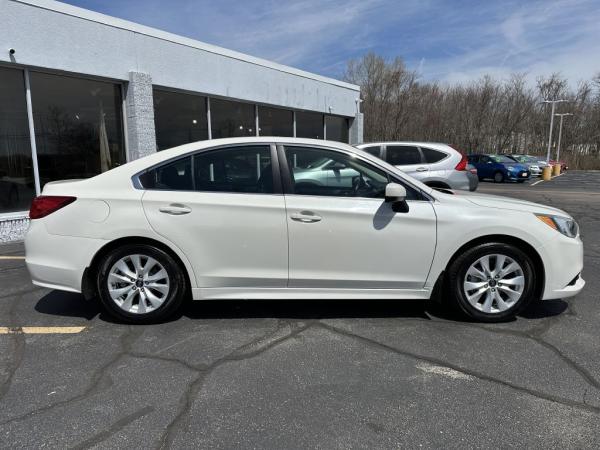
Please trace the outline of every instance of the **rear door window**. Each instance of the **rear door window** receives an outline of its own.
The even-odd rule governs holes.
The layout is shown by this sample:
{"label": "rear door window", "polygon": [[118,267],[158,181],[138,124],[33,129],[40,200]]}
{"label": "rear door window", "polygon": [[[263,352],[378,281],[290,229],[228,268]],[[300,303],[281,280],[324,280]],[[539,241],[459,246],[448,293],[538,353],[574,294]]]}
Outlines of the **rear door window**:
{"label": "rear door window", "polygon": [[414,146],[396,146],[392,145],[390,146],[386,146],[386,158],[387,162],[393,165],[408,165],[419,164],[422,162],[421,158],[421,154],[419,148]]}
{"label": "rear door window", "polygon": [[199,153],[178,159],[153,168],[140,175],[139,179],[143,189],[179,191],[194,191],[245,193],[274,193],[273,172],[270,147],[266,145],[256,145],[254,146],[238,146],[218,149]]}
{"label": "rear door window", "polygon": [[256,193],[273,193],[273,181],[270,146],[242,146],[221,149],[199,153],[194,156],[194,178],[197,191]]}

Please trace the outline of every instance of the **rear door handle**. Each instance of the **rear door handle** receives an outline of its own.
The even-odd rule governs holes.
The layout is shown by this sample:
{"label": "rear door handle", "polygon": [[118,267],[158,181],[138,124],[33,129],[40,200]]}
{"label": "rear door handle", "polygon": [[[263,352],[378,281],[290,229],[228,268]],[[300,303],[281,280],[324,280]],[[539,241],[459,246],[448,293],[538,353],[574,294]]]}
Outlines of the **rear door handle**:
{"label": "rear door handle", "polygon": [[182,204],[174,203],[169,205],[160,207],[159,210],[162,213],[173,215],[184,215],[189,213],[193,210],[187,206]]}
{"label": "rear door handle", "polygon": [[322,220],[322,217],[317,215],[310,211],[303,211],[301,212],[292,214],[290,217],[292,220],[304,223],[313,223],[318,222]]}
{"label": "rear door handle", "polygon": [[420,167],[415,170],[418,172],[422,172],[427,171],[427,168],[425,167]]}

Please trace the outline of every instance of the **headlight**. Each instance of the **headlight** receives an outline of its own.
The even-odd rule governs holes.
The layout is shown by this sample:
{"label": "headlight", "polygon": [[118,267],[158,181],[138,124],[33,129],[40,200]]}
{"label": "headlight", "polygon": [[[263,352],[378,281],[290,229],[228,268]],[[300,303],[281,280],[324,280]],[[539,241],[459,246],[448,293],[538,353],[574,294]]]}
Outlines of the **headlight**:
{"label": "headlight", "polygon": [[507,170],[510,171],[514,171],[515,170],[514,167],[510,166],[508,166]]}
{"label": "headlight", "polygon": [[566,236],[573,238],[577,236],[579,231],[578,226],[574,219],[566,217],[540,214],[536,214],[536,217],[549,226],[559,232]]}

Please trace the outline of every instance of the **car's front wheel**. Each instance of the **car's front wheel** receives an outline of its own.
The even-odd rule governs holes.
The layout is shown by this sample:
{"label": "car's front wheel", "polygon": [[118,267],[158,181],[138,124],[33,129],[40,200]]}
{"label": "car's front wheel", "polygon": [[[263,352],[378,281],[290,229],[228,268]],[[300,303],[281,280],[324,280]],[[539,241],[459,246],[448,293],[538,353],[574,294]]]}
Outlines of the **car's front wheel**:
{"label": "car's front wheel", "polygon": [[535,288],[535,267],[530,257],[515,246],[504,243],[485,243],[470,248],[453,261],[448,270],[450,293],[458,310],[470,318],[480,321],[491,322],[503,321],[512,318],[526,307],[533,299]]}
{"label": "car's front wheel", "polygon": [[101,302],[107,311],[114,317],[122,321],[130,323],[152,323],[164,320],[177,311],[183,301],[185,293],[185,279],[177,262],[166,252],[154,246],[142,244],[135,244],[116,248],[105,255],[99,266],[97,274],[97,286]]}
{"label": "car's front wheel", "polygon": [[501,171],[497,171],[494,175],[494,182],[498,183],[502,183],[504,180],[504,175]]}

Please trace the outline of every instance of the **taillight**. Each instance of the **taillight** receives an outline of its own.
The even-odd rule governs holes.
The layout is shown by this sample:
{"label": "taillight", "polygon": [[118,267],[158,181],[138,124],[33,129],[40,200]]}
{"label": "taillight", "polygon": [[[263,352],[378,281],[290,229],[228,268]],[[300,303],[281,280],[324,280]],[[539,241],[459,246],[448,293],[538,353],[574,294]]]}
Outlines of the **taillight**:
{"label": "taillight", "polygon": [[465,171],[468,163],[468,160],[466,155],[461,153],[462,158],[461,158],[460,162],[456,165],[455,170],[460,171]]}
{"label": "taillight", "polygon": [[29,213],[29,219],[37,219],[42,218],[54,212],[75,201],[77,197],[67,196],[39,196],[33,199]]}

